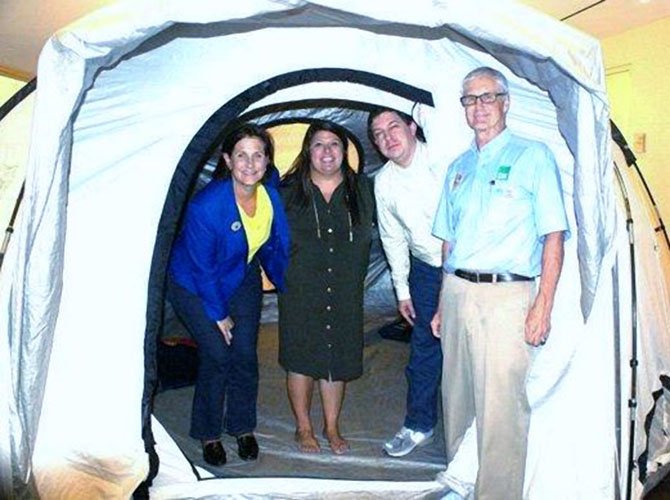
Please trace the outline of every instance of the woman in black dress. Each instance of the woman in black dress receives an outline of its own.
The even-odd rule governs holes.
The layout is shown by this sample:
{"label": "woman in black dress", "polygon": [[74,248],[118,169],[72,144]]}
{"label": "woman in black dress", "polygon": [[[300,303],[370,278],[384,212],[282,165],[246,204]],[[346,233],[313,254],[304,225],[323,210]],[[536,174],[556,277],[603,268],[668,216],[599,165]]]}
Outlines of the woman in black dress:
{"label": "woman in black dress", "polygon": [[318,380],[324,417],[323,434],[335,454],[343,454],[349,445],[339,432],[339,417],[347,381],[359,378],[362,372],[363,328],[363,288],[368,265],[374,209],[371,183],[366,176],[357,174],[349,165],[346,155],[348,142],[345,130],[332,122],[318,121],[310,126],[304,138],[302,148],[280,189],[288,217],[291,236],[291,249],[285,291],[279,295],[279,362],[287,371],[287,386],[289,399],[296,421],[296,441],[301,452],[318,452],[320,448],[311,423],[310,412],[314,382]]}

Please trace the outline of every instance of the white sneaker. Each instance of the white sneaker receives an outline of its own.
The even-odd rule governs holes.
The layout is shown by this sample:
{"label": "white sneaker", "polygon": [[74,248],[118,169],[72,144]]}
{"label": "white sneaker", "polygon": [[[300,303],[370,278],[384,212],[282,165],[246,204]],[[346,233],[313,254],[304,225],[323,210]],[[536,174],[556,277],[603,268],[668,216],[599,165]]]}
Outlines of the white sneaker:
{"label": "white sneaker", "polygon": [[383,449],[390,457],[401,457],[406,455],[413,451],[417,447],[427,444],[433,440],[433,430],[431,430],[426,433],[412,430],[403,426],[397,434],[389,441],[385,443]]}

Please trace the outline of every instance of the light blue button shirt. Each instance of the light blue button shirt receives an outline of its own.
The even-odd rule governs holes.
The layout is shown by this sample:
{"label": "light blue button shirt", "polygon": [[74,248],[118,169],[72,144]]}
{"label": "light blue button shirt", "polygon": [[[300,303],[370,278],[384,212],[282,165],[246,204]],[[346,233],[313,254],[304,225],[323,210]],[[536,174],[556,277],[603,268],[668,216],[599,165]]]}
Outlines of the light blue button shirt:
{"label": "light blue button shirt", "polygon": [[479,151],[474,144],[449,167],[433,227],[433,235],[449,243],[450,251],[444,268],[447,273],[458,269],[496,273],[509,272],[527,276],[538,276],[541,271],[541,260],[544,235],[558,231],[565,231],[565,240],[569,237],[569,228],[565,211],[559,174],[553,154],[544,144],[513,135],[506,129]]}

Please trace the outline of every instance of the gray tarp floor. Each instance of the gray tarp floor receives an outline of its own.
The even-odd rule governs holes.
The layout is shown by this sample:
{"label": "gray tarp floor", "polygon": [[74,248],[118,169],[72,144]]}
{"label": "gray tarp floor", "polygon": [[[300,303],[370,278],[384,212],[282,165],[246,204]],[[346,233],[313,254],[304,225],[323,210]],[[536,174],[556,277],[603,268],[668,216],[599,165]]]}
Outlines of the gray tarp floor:
{"label": "gray tarp floor", "polygon": [[[266,295],[258,348],[260,369],[257,437],[260,448],[260,456],[257,462],[243,462],[237,457],[235,440],[229,436],[222,437],[229,461],[224,467],[210,467],[202,458],[200,444],[188,436],[193,386],[169,390],[157,394],[154,413],[190,461],[219,477],[293,477],[361,480],[430,481],[445,467],[442,421],[438,422],[433,442],[402,458],[390,458],[381,451],[383,443],[401,426],[404,416],[406,389],[404,370],[409,353],[409,344],[381,338],[378,328],[396,319],[393,298],[387,288],[375,287],[376,291],[366,291],[366,313],[364,361],[364,372],[361,378],[348,384],[341,420],[341,430],[352,449],[345,455],[337,456],[331,453],[325,440],[318,435],[321,428],[321,410],[317,391],[314,395],[312,417],[322,449],[319,454],[305,454],[298,451],[293,440],[294,424],[286,394],[284,370],[277,363],[277,332],[275,295]],[[651,500],[665,500],[670,498],[670,475],[644,498]],[[435,491],[430,497],[440,498]]]}
{"label": "gray tarp floor", "polygon": [[265,298],[264,317],[259,336],[260,387],[258,401],[258,424],[255,432],[260,448],[259,460],[245,463],[237,457],[235,439],[227,435],[222,438],[229,462],[223,467],[210,467],[202,458],[200,443],[188,436],[193,386],[169,390],[157,394],[154,413],[190,461],[219,477],[292,477],[360,480],[431,481],[445,466],[444,446],[441,420],[437,424],[434,441],[403,458],[390,458],[382,452],[383,443],[402,426],[405,412],[406,384],[404,369],[409,355],[409,344],[395,340],[383,339],[378,333],[378,328],[396,319],[394,299],[389,284],[366,293],[366,313],[364,361],[364,372],[361,378],[348,384],[341,418],[341,432],[350,444],[351,450],[343,455],[334,455],[321,435],[322,419],[318,388],[315,392],[312,407],[312,419],[322,450],[317,455],[298,452],[294,439],[294,421],[286,395],[285,372],[277,362],[277,333],[275,297],[269,293]]}

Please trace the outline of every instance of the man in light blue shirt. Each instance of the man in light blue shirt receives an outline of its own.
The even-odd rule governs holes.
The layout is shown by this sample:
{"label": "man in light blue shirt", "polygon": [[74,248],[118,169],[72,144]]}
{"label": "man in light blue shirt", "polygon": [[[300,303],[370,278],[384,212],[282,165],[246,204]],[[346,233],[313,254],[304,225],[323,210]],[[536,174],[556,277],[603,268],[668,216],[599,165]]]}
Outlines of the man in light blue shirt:
{"label": "man in light blue shirt", "polygon": [[563,262],[563,241],[569,234],[558,170],[553,155],[545,145],[513,135],[506,127],[506,116],[510,103],[506,77],[496,70],[485,67],[470,72],[464,79],[462,101],[467,122],[475,136],[472,146],[449,167],[432,232],[443,241],[443,285],[439,310],[432,323],[434,335],[441,337],[444,358],[442,388],[447,461],[453,459],[466,431],[476,416],[479,467],[474,496],[479,499],[522,500],[530,409],[526,394],[526,379],[535,350],[547,341],[555,292]]}

